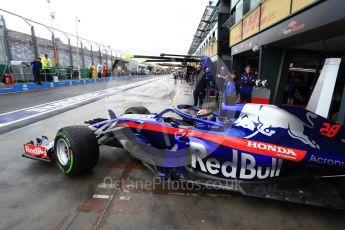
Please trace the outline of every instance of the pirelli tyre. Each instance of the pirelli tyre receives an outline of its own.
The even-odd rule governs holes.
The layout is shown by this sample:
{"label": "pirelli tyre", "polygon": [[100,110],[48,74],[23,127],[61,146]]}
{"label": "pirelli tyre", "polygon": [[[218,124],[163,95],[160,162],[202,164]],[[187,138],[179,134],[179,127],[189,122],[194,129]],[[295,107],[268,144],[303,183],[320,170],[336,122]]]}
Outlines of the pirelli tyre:
{"label": "pirelli tyre", "polygon": [[131,107],[127,109],[124,113],[125,114],[150,114],[150,111],[146,108],[142,106],[138,106],[136,107]]}
{"label": "pirelli tyre", "polygon": [[95,135],[92,130],[85,126],[70,126],[62,128],[58,131],[55,138],[54,147],[56,157],[56,161],[58,166],[66,175],[71,176],[75,176],[84,174],[92,170],[92,168],[96,166],[99,158],[99,148],[97,140]]}

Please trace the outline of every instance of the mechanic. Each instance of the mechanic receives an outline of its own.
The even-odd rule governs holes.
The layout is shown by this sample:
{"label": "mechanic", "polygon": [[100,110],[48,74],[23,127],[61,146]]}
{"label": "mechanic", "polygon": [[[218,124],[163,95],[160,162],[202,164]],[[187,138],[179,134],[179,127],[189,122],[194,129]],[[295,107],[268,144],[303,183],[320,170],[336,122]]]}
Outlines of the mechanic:
{"label": "mechanic", "polygon": [[214,79],[213,74],[211,73],[209,68],[206,68],[205,73],[206,71],[206,77],[211,83]]}
{"label": "mechanic", "polygon": [[[194,106],[198,106],[201,108],[203,104],[203,100],[204,100],[206,93],[207,88],[208,90],[209,84],[209,80],[206,75],[206,72],[202,70],[202,68],[200,64],[198,64],[197,66],[196,64],[195,81],[195,86],[193,94],[194,98]],[[209,72],[208,77],[211,77],[210,73]]]}
{"label": "mechanic", "polygon": [[250,103],[251,101],[252,90],[256,80],[255,76],[253,73],[251,66],[247,65],[245,69],[245,73],[242,74],[241,79],[241,87],[240,91],[241,97],[241,102],[244,103]]}

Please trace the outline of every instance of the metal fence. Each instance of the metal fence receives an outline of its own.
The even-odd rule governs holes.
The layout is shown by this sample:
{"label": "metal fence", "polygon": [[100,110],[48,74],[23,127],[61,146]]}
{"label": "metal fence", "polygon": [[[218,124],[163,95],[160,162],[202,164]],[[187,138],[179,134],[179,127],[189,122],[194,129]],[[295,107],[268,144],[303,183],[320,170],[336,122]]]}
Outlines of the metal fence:
{"label": "metal fence", "polygon": [[[22,62],[15,65],[11,66],[12,73],[16,75],[17,80],[22,81],[29,81],[33,79],[27,65],[33,60],[46,54],[51,58],[53,65],[52,74],[67,78],[72,78],[77,76],[76,72],[79,72],[79,68],[87,69],[91,63],[96,65],[107,63],[110,69],[113,62],[117,59],[122,59],[123,52],[113,49],[109,46],[80,37],[32,20],[20,16],[2,9],[0,9],[6,16],[6,20],[15,20],[24,21],[28,29],[29,33],[25,33],[13,30],[6,27],[6,22],[4,17],[0,15],[0,65],[5,66],[15,62]],[[44,29],[51,37],[45,37],[37,35],[37,31]],[[0,70],[5,71],[3,66]],[[80,71],[83,73],[86,71]]]}

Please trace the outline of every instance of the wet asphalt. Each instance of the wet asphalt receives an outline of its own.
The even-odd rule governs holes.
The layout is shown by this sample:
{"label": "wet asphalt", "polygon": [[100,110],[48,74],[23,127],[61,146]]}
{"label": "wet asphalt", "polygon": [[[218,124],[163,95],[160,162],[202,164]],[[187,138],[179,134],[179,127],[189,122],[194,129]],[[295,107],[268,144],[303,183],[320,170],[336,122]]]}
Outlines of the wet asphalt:
{"label": "wet asphalt", "polygon": [[116,80],[112,80],[104,82],[91,83],[87,84],[62,87],[48,89],[38,90],[16,93],[0,94],[0,114],[20,109],[34,106],[72,97],[96,91],[118,86],[149,79],[154,77],[148,76],[142,75],[144,76],[126,77],[120,77]]}

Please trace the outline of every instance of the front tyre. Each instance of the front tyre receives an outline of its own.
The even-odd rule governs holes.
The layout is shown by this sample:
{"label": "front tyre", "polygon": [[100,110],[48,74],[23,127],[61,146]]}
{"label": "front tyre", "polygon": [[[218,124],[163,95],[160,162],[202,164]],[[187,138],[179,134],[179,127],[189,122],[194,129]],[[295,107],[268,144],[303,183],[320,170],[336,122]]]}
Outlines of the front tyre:
{"label": "front tyre", "polygon": [[85,126],[70,126],[62,128],[58,131],[55,140],[54,145],[56,157],[56,161],[58,166],[66,175],[71,176],[75,176],[84,174],[92,170],[93,166],[94,168],[97,163],[99,158],[99,148],[97,140],[95,135],[92,130]]}

